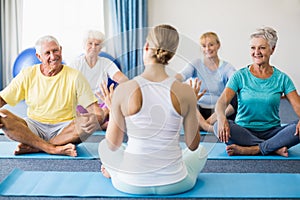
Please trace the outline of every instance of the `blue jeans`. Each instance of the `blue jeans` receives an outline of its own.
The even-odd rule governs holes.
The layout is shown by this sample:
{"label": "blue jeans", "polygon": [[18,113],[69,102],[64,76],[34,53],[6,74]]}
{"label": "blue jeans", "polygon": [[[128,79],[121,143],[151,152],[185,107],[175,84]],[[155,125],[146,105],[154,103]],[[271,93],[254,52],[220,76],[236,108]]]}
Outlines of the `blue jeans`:
{"label": "blue jeans", "polygon": [[[284,126],[280,126],[269,129],[265,131],[253,131],[249,129],[240,126],[231,120],[228,120],[230,129],[230,133],[231,137],[229,139],[228,143],[225,144],[229,145],[232,144],[236,144],[242,146],[254,146],[258,145],[262,154],[265,155],[269,154],[283,147],[289,148],[299,143],[300,142],[299,135],[294,135],[296,130],[296,126],[299,120],[294,121]],[[217,135],[217,122],[214,125],[215,134]]]}

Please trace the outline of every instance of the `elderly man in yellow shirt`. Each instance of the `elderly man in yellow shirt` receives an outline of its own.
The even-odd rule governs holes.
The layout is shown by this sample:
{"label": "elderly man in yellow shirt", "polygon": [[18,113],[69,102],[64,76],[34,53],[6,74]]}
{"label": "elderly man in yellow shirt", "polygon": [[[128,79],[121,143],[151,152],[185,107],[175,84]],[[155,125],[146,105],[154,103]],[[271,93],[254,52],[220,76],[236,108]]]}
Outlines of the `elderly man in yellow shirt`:
{"label": "elderly man in yellow shirt", "polygon": [[[19,73],[5,89],[0,92],[0,108],[7,104],[14,106],[23,99],[28,106],[27,115],[29,117],[23,119],[4,109],[0,109],[0,127],[8,137],[20,143],[14,153],[19,154],[39,152],[42,151],[51,154],[59,154],[73,156],[77,156],[75,145],[83,141],[96,130],[99,129],[104,119],[103,112],[97,103],[97,100],[90,87],[85,77],[77,70],[62,64],[62,49],[57,40],[51,36],[44,36],[37,41],[35,46],[36,50],[36,55],[42,63],[24,69]],[[83,105],[89,112],[76,117],[76,107],[78,104]]]}

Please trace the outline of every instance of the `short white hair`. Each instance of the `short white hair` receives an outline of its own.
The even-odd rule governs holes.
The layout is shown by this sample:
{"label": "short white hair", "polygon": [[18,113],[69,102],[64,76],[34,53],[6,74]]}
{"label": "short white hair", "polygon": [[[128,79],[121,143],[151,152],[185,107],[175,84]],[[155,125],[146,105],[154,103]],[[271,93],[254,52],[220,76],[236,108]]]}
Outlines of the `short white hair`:
{"label": "short white hair", "polygon": [[83,44],[86,45],[88,39],[93,39],[100,40],[102,43],[105,39],[105,37],[104,33],[100,32],[102,31],[94,30],[90,30],[88,31],[87,31],[84,37]]}
{"label": "short white hair", "polygon": [[35,49],[37,54],[41,55],[41,51],[42,51],[41,47],[44,42],[50,42],[54,41],[60,48],[60,45],[57,39],[54,37],[50,35],[45,35],[47,36],[44,36],[38,39],[35,44]]}
{"label": "short white hair", "polygon": [[257,31],[251,34],[250,38],[252,39],[253,38],[263,38],[267,40],[269,45],[270,45],[270,48],[274,48],[276,45],[278,39],[277,32],[272,28],[268,27],[265,27],[257,29]]}

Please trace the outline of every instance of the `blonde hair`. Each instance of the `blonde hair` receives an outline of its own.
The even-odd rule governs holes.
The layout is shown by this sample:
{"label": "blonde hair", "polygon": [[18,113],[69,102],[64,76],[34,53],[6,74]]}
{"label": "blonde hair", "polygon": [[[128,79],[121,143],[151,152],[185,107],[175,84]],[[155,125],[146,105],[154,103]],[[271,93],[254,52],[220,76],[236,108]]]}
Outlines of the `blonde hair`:
{"label": "blonde hair", "polygon": [[267,40],[269,45],[271,46],[269,47],[273,49],[276,45],[278,38],[277,33],[273,28],[267,27],[262,27],[264,28],[260,28],[255,31],[257,32],[252,33],[250,37],[251,39],[254,38],[263,38]]}
{"label": "blonde hair", "polygon": [[216,40],[217,44],[221,45],[219,44],[221,44],[218,36],[215,32],[207,32],[203,34],[200,36],[200,42],[209,37],[212,38],[214,38]]}
{"label": "blonde hair", "polygon": [[165,65],[168,64],[169,60],[174,56],[178,46],[179,42],[179,35],[176,29],[173,27],[169,25],[163,24],[164,25],[159,25],[150,30],[146,40],[149,44],[149,46],[152,51],[152,56],[154,59],[155,57],[157,62]]}

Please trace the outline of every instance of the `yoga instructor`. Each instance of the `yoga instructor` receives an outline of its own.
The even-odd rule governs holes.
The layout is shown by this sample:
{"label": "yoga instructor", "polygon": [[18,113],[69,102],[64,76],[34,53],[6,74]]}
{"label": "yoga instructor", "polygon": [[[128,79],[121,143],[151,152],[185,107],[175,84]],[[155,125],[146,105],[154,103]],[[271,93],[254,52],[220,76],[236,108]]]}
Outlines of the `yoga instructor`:
{"label": "yoga instructor", "polygon": [[[200,144],[200,136],[196,117],[197,105],[197,100],[194,90],[188,85],[180,82],[166,73],[165,68],[171,58],[174,56],[179,43],[179,35],[176,29],[169,25],[160,25],[150,29],[146,42],[143,49],[143,58],[145,69],[142,74],[129,81],[123,83],[118,86],[113,94],[111,108],[110,119],[105,138],[99,145],[99,153],[102,164],[102,172],[105,177],[110,178],[115,188],[126,193],[137,194],[166,195],[179,193],[187,191],[193,188],[195,184],[199,173],[205,165],[207,157],[207,153],[204,147]],[[181,125],[183,124],[186,147],[183,151],[179,142]],[[126,146],[122,145],[125,132],[128,136],[128,142]]]}

